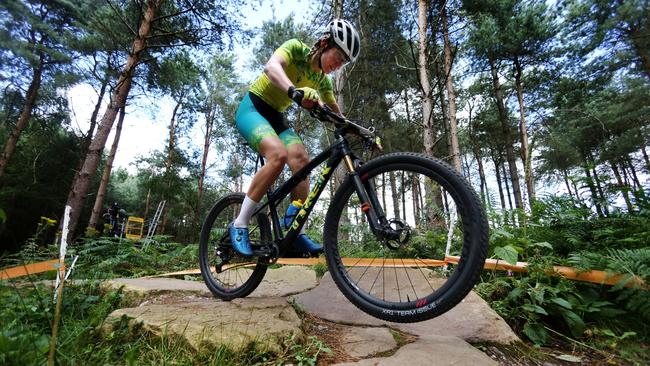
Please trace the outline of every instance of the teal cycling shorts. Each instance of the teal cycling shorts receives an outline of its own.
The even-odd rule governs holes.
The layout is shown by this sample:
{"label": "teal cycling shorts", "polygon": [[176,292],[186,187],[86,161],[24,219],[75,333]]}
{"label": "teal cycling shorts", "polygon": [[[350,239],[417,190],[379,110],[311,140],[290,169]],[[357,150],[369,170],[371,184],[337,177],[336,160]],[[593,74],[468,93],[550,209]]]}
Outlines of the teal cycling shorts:
{"label": "teal cycling shorts", "polygon": [[236,114],[236,126],[239,132],[256,152],[259,152],[260,142],[265,138],[271,136],[279,137],[286,147],[293,144],[303,144],[303,142],[293,129],[288,126],[282,113],[275,110],[256,95],[248,92],[240,104]]}

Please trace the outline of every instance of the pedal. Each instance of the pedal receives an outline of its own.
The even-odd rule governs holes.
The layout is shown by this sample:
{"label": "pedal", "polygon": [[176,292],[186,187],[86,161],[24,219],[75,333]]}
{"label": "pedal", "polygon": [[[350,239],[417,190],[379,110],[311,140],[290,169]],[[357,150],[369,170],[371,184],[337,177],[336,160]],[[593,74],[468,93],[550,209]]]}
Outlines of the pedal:
{"label": "pedal", "polygon": [[266,244],[258,246],[252,246],[253,256],[270,258],[274,262],[276,261],[278,256],[279,250],[277,246],[273,243],[268,243],[270,244]]}
{"label": "pedal", "polygon": [[282,257],[285,258],[303,258],[318,257],[318,255],[312,255],[308,252],[304,252],[292,250],[290,250],[285,253],[284,253]]}

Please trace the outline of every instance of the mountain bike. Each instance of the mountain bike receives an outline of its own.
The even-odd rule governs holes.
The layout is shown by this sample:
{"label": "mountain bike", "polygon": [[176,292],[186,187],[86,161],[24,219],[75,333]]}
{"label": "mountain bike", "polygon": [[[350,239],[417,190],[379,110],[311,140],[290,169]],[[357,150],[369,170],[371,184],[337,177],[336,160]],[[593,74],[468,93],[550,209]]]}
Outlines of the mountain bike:
{"label": "mountain bike", "polygon": [[[323,237],[324,252],[328,270],[337,286],[347,299],[361,310],[375,317],[394,322],[417,322],[439,316],[459,303],[468,293],[477,281],[483,268],[488,248],[488,225],[483,208],[475,192],[461,174],[443,161],[419,153],[403,152],[380,155],[364,163],[355,150],[381,150],[381,142],[374,127],[364,127],[362,121],[342,118],[325,107],[317,107],[311,110],[312,116],[333,127],[334,143],[319,154],[308,164],[275,189],[271,188],[253,216],[249,228],[253,257],[240,256],[232,247],[226,226],[237,217],[244,193],[232,193],[220,199],[211,209],[202,226],[199,253],[201,273],[206,285],[215,296],[226,301],[247,296],[260,284],[269,266],[288,253],[338,165],[343,161],[347,174],[330,200],[324,220]],[[287,230],[282,228],[278,209],[291,190],[320,165],[324,165],[305,202]],[[457,264],[451,264],[444,258],[447,253],[460,256]],[[258,163],[265,161],[258,155]]]}

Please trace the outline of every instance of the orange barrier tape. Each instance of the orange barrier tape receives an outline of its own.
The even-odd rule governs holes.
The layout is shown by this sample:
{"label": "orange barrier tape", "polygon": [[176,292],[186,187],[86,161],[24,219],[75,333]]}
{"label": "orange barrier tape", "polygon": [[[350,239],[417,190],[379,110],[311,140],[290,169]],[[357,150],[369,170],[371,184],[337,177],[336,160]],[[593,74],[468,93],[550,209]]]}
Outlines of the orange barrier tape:
{"label": "orange barrier tape", "polygon": [[[608,273],[600,270],[593,270],[581,272],[574,268],[563,266],[553,266],[552,274],[556,274],[562,276],[566,279],[592,283],[608,285],[612,286],[618,283],[624,275]],[[519,262],[515,265],[510,264],[502,260],[492,259],[486,259],[484,269],[510,270],[516,272],[527,272],[528,262]],[[641,278],[634,276],[624,287],[629,287],[640,286],[648,290],[648,287]],[[449,256],[445,259],[450,263],[459,263],[460,256]]]}
{"label": "orange barrier tape", "polygon": [[[358,258],[342,258],[343,264],[347,266],[394,267],[436,267],[443,266],[447,264],[457,264],[461,258],[457,256],[448,256],[443,260],[413,259],[396,259]],[[609,285],[614,285],[620,281],[623,277],[622,275],[611,275],[604,271],[595,270],[580,272],[574,268],[563,266],[554,266],[553,273],[560,275],[570,280]],[[494,259],[487,259],[484,266],[485,269],[502,270],[509,270],[520,273],[527,272],[528,262],[518,262],[514,265],[508,263],[502,260]],[[326,262],[324,257],[317,258],[282,258],[278,259],[277,264],[286,265],[306,265],[310,266],[318,263],[325,264]],[[173,272],[151,276],[145,276],[146,278],[161,277],[180,275],[196,275],[201,273],[199,269],[193,269],[181,271]],[[626,287],[640,286],[645,288],[650,289],[641,279],[635,276],[632,280],[627,283]],[[50,263],[57,264],[58,260],[43,262],[38,264]],[[20,266],[9,270],[21,269],[25,266]],[[1,279],[5,279],[5,271],[3,270]],[[55,269],[54,266],[39,272]],[[249,265],[253,266],[254,262]],[[240,266],[243,264],[235,264]]]}
{"label": "orange barrier tape", "polygon": [[52,260],[13,267],[0,270],[0,280],[4,280],[28,275],[50,271],[57,270],[59,266],[59,259],[54,259]]}
{"label": "orange barrier tape", "polygon": [[[443,266],[447,262],[440,260],[414,259],[396,259],[360,258],[342,258],[344,266],[385,267],[426,267]],[[318,258],[279,258],[276,264],[287,265],[314,265],[318,263],[326,264],[326,261],[324,257],[320,257]],[[174,272],[151,276],[146,276],[147,278],[160,277],[179,275],[185,275],[200,274],[200,269],[191,269],[182,271]],[[249,265],[253,266],[254,262]]]}

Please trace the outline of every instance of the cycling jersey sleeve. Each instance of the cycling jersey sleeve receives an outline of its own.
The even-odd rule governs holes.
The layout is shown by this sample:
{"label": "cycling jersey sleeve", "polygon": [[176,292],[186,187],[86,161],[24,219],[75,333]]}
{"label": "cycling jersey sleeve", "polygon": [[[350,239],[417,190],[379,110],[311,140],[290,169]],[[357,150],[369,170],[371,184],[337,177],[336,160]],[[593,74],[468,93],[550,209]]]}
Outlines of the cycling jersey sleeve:
{"label": "cycling jersey sleeve", "polygon": [[335,104],[336,100],[333,92],[333,88],[331,78],[325,74],[324,78],[320,84],[319,93],[323,102],[327,104]]}
{"label": "cycling jersey sleeve", "polygon": [[274,53],[274,55],[278,55],[282,57],[288,64],[294,63],[298,59],[304,58],[303,51],[303,47],[302,42],[296,39],[292,39],[283,43]]}

